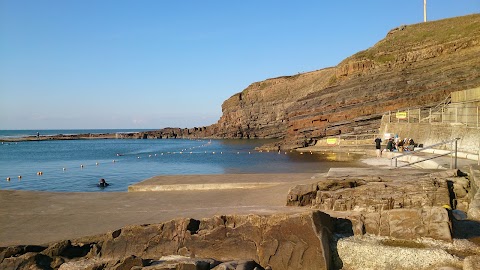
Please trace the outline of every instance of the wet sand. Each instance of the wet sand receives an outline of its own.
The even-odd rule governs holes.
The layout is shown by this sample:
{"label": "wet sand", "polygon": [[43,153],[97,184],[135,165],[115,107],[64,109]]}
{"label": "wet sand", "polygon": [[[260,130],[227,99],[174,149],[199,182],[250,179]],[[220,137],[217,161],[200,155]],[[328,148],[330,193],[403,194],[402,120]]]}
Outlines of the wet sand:
{"label": "wet sand", "polygon": [[[61,193],[26,191],[14,191],[0,190],[0,246],[34,244],[41,244],[64,239],[69,239],[102,233],[120,228],[127,225],[138,224],[157,223],[181,217],[201,218],[215,215],[246,214],[252,213],[265,214],[289,211],[293,212],[306,210],[285,206],[287,193],[290,188],[301,183],[307,183],[315,181],[311,178],[320,175],[309,173],[299,173],[295,174],[261,174],[239,175],[219,175],[211,176],[212,182],[231,182],[234,178],[236,183],[247,182],[263,183],[270,184],[244,188],[199,190],[167,191],[92,193]],[[208,180],[209,176],[202,175],[196,178]],[[178,176],[176,183],[181,184],[182,176]],[[170,181],[175,182],[175,176],[170,176]]]}

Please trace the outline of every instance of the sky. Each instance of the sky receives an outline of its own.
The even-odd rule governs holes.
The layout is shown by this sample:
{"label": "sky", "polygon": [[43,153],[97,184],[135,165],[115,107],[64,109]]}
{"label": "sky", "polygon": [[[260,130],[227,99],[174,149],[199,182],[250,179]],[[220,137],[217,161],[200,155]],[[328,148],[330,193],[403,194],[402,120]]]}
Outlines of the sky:
{"label": "sky", "polygon": [[[0,129],[158,129],[166,127],[198,127],[213,124],[221,117],[221,103],[254,82],[280,76],[291,75],[334,66],[350,55],[370,47],[385,37],[389,30],[402,25],[423,22],[423,0],[356,0],[334,1],[306,0],[237,0],[154,0],[127,1],[123,0],[0,0]],[[427,5],[428,20],[436,20],[480,12],[480,0],[428,0]]]}

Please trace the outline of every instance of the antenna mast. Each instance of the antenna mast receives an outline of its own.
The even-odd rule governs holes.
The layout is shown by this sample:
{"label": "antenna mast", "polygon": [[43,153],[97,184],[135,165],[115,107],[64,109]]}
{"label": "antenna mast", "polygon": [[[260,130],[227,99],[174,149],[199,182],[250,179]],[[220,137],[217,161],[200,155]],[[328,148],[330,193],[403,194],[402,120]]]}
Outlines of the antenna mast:
{"label": "antenna mast", "polygon": [[427,20],[427,3],[426,5],[427,1],[428,0],[424,0],[424,22],[428,21]]}

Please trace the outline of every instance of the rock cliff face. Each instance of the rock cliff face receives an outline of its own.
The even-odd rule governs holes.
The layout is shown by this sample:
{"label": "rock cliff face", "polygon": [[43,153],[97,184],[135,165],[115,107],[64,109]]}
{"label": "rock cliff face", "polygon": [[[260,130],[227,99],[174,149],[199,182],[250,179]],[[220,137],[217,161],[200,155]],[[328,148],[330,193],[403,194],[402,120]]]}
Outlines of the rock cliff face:
{"label": "rock cliff face", "polygon": [[251,138],[283,138],[285,144],[298,145],[326,135],[354,133],[377,132],[380,125],[381,115],[387,111],[401,108],[436,105],[454,91],[480,86],[480,14],[473,15],[400,27],[389,32],[385,38],[369,49],[360,52],[346,59],[334,67],[301,74],[276,78],[254,83],[241,92],[234,95],[224,102],[222,106],[223,115],[217,123],[208,127],[180,130],[179,136],[186,137]]}

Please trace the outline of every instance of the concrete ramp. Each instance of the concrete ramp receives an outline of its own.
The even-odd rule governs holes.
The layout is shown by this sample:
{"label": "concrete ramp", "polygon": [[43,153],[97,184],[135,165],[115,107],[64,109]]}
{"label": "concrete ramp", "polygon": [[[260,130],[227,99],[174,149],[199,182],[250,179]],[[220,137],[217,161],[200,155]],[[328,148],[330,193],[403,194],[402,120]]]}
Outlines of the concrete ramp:
{"label": "concrete ramp", "polygon": [[136,184],[129,186],[128,190],[129,192],[152,191],[184,191],[207,190],[249,189],[270,187],[290,183],[301,180],[310,179],[313,175],[310,173],[297,173],[293,174],[232,174],[210,175],[174,175],[156,176],[148,179]]}

